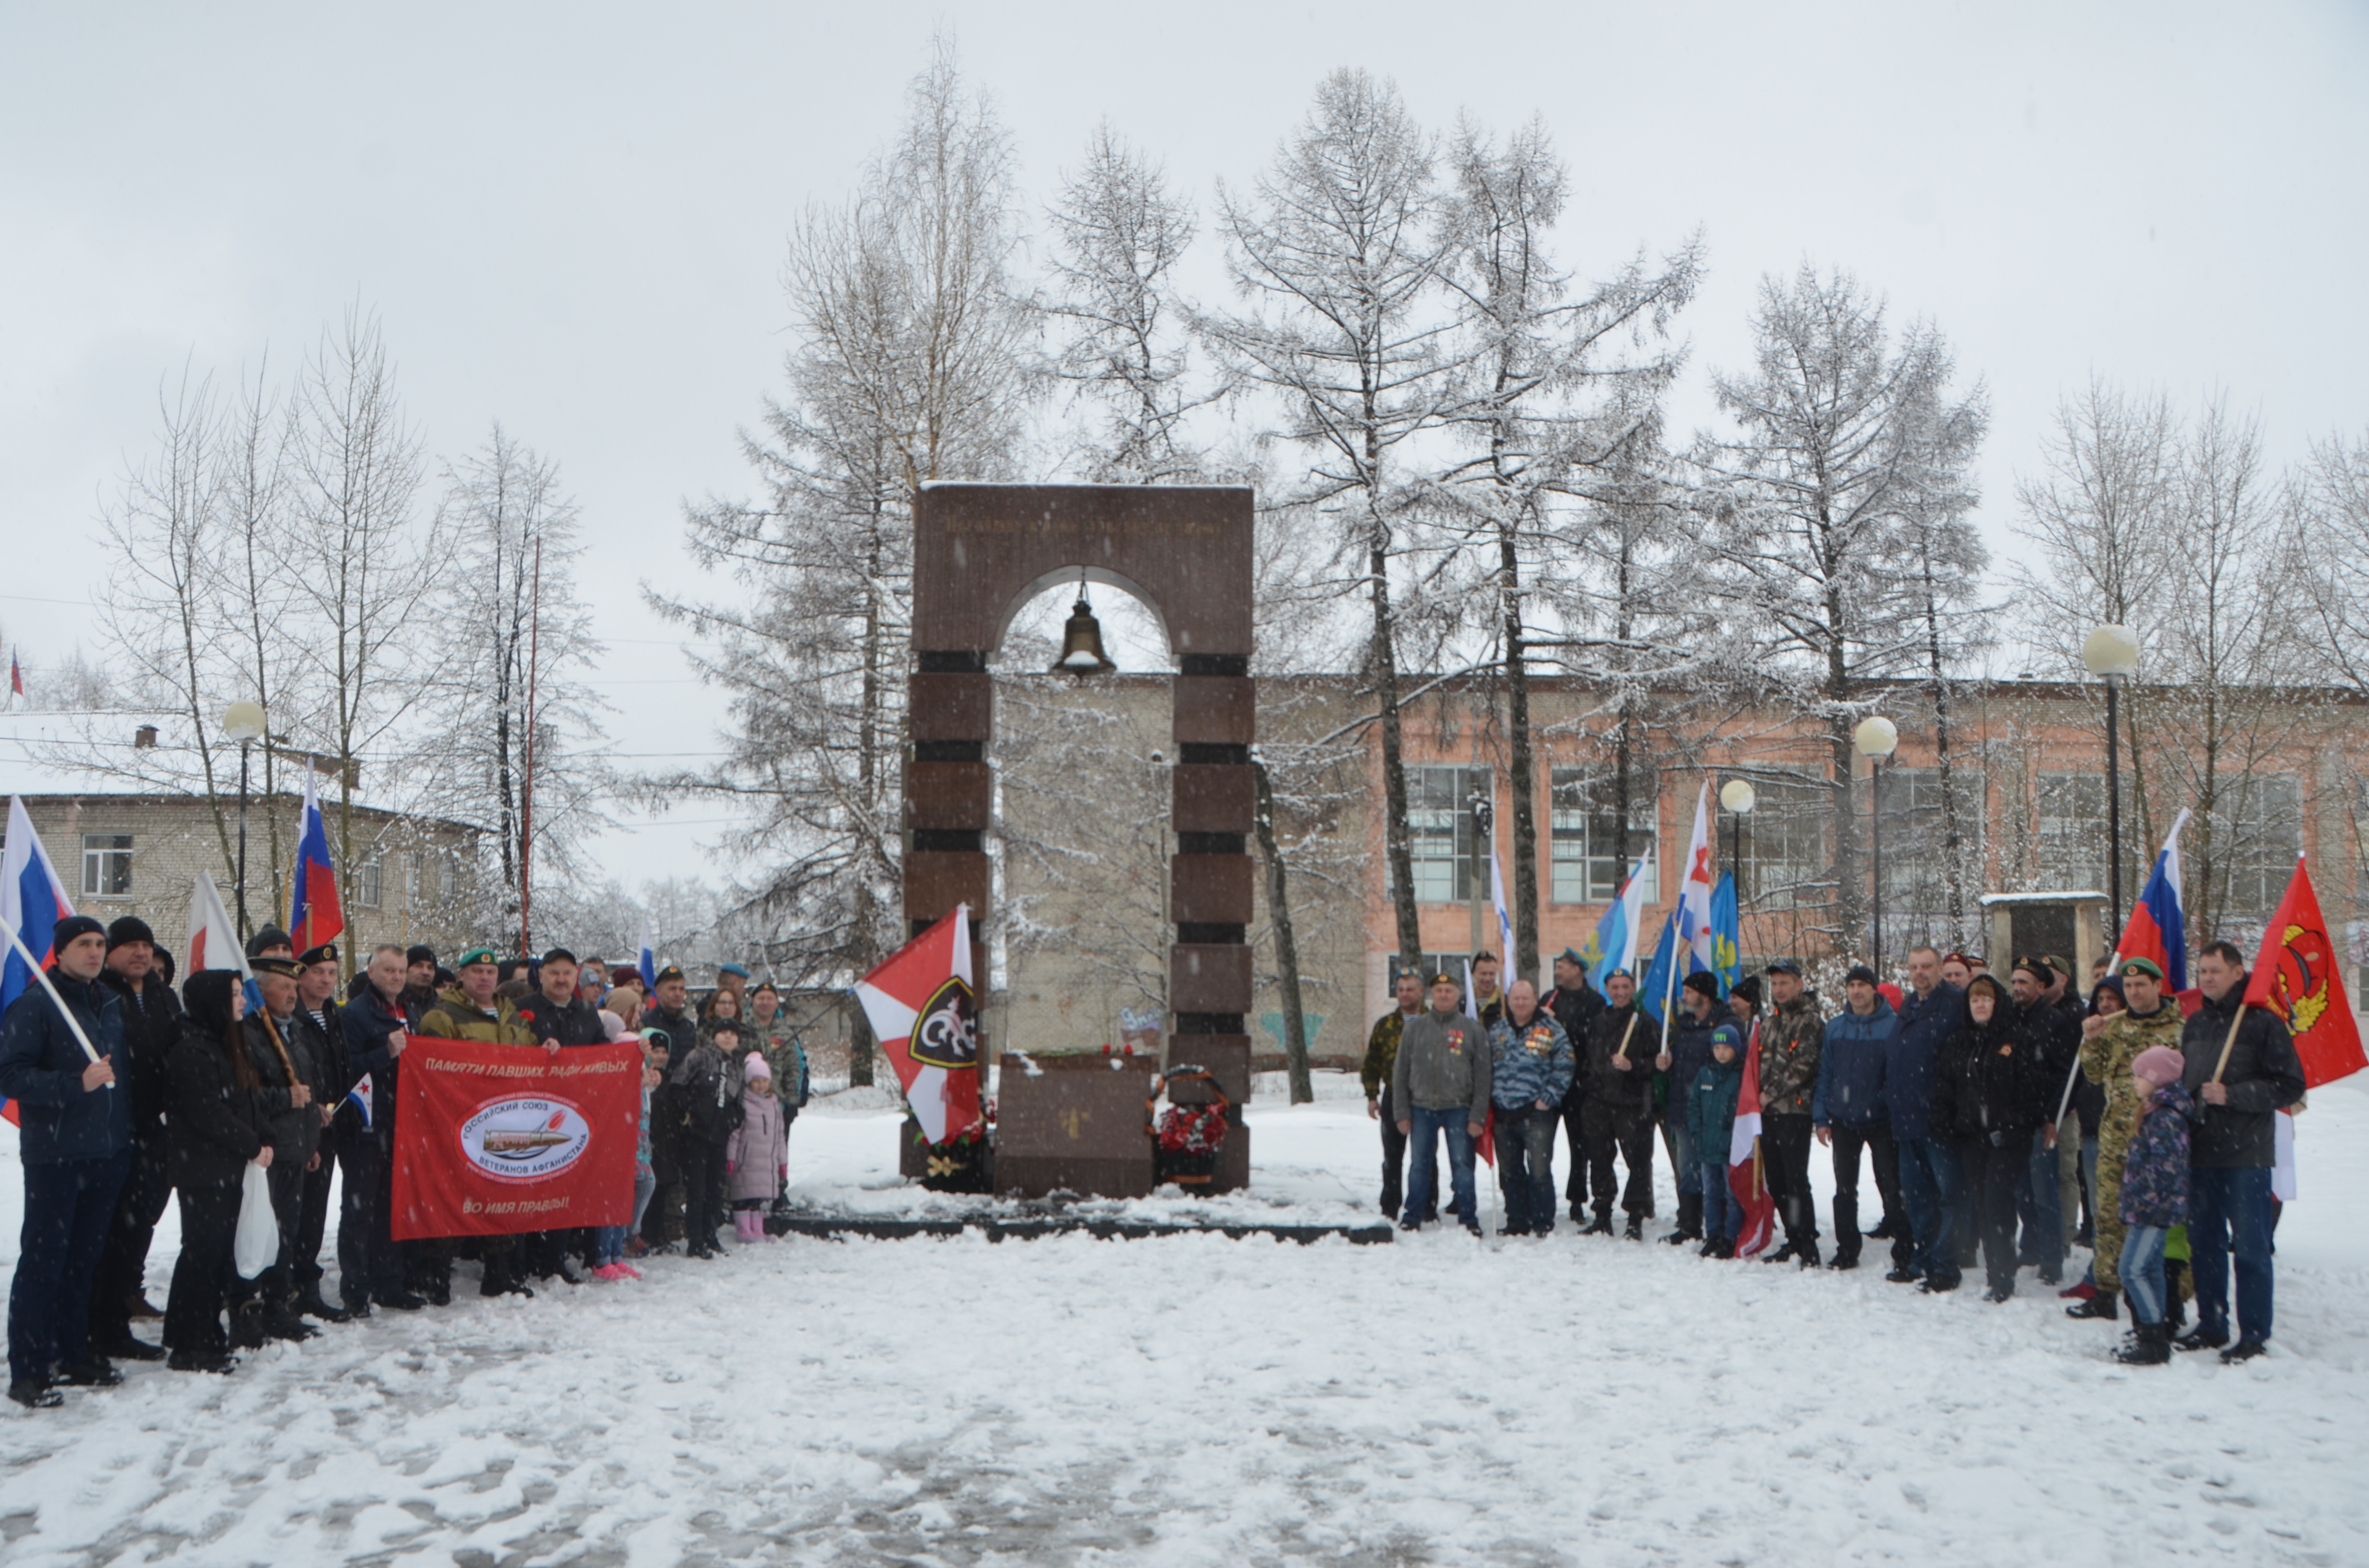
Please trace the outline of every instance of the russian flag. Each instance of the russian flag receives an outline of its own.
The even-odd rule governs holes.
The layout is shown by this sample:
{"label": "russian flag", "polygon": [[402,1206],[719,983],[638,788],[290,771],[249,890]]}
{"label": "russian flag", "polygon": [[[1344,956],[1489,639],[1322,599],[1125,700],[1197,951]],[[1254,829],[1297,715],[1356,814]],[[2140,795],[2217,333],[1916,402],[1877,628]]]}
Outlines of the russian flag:
{"label": "russian flag", "polygon": [[[8,808],[5,853],[0,854],[0,921],[17,936],[0,963],[0,1013],[36,982],[32,969],[17,948],[17,942],[45,967],[53,960],[54,931],[59,921],[75,912],[19,797],[12,795]],[[15,1101],[0,1096],[0,1119],[19,1125],[19,1113]]]}
{"label": "russian flag", "polygon": [[2181,886],[2183,876],[2178,839],[2191,814],[2183,808],[2176,819],[2125,926],[2112,967],[2118,974],[2121,963],[2134,957],[2148,958],[2164,972],[2167,990],[2180,992],[2189,990]]}
{"label": "russian flag", "polygon": [[303,825],[295,873],[292,886],[290,916],[287,928],[297,954],[338,938],[345,931],[340,899],[316,793],[316,774],[306,767]]}
{"label": "russian flag", "polygon": [[647,916],[644,915],[637,950],[637,967],[643,982],[643,990],[646,1000],[654,990],[657,970],[657,962],[649,931]]}

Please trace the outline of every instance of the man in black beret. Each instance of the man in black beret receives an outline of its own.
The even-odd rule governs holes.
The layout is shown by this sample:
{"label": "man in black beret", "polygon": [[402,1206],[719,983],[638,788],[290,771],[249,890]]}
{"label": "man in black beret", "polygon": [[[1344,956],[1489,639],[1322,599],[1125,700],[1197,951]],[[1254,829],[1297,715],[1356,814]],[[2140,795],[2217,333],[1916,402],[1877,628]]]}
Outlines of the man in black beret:
{"label": "man in black beret", "polygon": [[124,915],[108,927],[106,958],[97,984],[118,998],[128,1061],[120,1084],[132,1119],[132,1156],[91,1290],[90,1330],[93,1345],[101,1356],[143,1361],[163,1360],[164,1349],[135,1337],[132,1321],[162,1317],[144,1297],[144,1266],[156,1225],[170,1200],[172,1187],[166,1166],[167,1055],[178,1036],[182,1013],[177,997],[157,968],[153,931],[137,917]]}

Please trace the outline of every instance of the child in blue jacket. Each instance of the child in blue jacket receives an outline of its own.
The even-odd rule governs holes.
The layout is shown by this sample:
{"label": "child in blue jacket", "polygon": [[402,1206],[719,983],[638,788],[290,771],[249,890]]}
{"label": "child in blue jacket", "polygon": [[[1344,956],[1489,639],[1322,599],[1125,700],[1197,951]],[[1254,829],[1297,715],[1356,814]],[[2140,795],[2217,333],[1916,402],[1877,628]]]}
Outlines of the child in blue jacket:
{"label": "child in blue jacket", "polygon": [[1688,1128],[1700,1167],[1704,1242],[1700,1256],[1731,1258],[1744,1213],[1729,1185],[1730,1152],[1743,1071],[1743,1038],[1735,1023],[1726,1022],[1714,1030],[1711,1043],[1712,1060],[1698,1073],[1686,1104]]}

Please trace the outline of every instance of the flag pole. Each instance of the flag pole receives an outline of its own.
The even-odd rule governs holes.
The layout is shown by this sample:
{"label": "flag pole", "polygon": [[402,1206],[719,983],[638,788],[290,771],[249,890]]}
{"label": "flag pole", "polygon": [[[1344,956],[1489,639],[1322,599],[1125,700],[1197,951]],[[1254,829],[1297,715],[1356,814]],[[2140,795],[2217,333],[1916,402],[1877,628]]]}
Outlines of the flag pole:
{"label": "flag pole", "polygon": [[95,1048],[79,1023],[40,963],[29,951],[14,927],[0,921],[0,928],[6,931],[10,946],[26,960],[36,980],[49,995],[68,1024],[70,1030],[90,1061],[95,1064],[104,1059]]}

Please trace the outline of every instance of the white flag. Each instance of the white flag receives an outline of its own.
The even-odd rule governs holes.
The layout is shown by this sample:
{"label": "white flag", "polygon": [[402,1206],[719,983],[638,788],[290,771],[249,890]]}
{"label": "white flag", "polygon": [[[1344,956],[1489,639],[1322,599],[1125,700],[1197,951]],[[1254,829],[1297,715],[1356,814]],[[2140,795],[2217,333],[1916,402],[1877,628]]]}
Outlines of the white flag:
{"label": "white flag", "polygon": [[181,973],[188,975],[208,968],[231,968],[246,977],[251,973],[243,949],[210,872],[200,870],[196,880],[189,912],[188,937]]}

